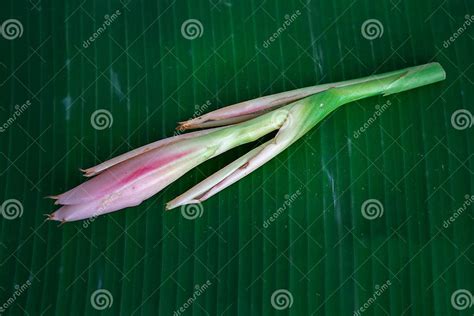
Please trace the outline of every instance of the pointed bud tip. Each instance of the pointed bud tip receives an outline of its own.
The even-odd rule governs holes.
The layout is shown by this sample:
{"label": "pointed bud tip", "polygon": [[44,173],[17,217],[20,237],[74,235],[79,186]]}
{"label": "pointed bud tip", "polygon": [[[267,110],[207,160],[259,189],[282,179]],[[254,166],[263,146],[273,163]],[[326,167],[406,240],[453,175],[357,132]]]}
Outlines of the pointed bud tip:
{"label": "pointed bud tip", "polygon": [[44,214],[42,215],[46,217],[45,220],[46,221],[60,221],[55,215],[55,213],[51,213],[53,214]]}
{"label": "pointed bud tip", "polygon": [[92,168],[84,169],[80,168],[79,170],[82,172],[84,177],[90,177],[96,174],[96,171]]}

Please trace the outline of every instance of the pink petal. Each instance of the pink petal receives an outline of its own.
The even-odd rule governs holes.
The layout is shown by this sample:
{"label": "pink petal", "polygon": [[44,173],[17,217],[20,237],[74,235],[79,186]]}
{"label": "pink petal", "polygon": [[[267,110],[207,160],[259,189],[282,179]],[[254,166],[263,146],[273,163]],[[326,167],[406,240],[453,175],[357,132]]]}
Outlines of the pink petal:
{"label": "pink petal", "polygon": [[134,157],[116,165],[108,169],[97,176],[66,192],[60,195],[55,204],[67,205],[85,203],[98,199],[122,187],[138,180],[142,177],[151,172],[165,168],[175,161],[179,160],[195,151],[199,151],[201,148],[190,148],[188,146],[181,149],[176,148],[161,147]]}
{"label": "pink petal", "polygon": [[113,158],[100,164],[90,168],[83,170],[85,176],[90,177],[96,175],[105,170],[117,164],[134,157],[142,154],[151,150],[166,146],[183,140],[190,139],[200,136],[208,134],[217,130],[221,129],[223,127],[218,127],[220,128],[216,128],[193,132],[175,136],[163,139],[146,145],[135,149]]}

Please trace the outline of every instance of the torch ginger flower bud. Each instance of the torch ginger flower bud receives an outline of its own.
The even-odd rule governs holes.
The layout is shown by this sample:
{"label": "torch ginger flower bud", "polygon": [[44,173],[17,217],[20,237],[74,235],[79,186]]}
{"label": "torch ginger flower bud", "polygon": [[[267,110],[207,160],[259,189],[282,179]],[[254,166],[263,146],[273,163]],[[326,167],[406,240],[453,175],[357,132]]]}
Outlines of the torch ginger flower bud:
{"label": "torch ginger flower bud", "polygon": [[423,65],[359,79],[295,90],[240,103],[211,112],[202,116],[179,124],[181,130],[214,126],[219,127],[176,136],[144,146],[105,162],[95,167],[84,170],[86,176],[93,178],[65,193],[52,197],[62,207],[48,217],[53,220],[64,221],[76,221],[137,205],[157,193],[196,166],[237,146],[257,140],[263,136],[277,130],[275,137],[244,155],[166,204],[166,208],[171,209],[182,205],[204,201],[247,175],[273,158],[304,135],[328,115],[342,105],[360,99],[376,95],[389,95],[446,79],[445,72],[437,62]]}

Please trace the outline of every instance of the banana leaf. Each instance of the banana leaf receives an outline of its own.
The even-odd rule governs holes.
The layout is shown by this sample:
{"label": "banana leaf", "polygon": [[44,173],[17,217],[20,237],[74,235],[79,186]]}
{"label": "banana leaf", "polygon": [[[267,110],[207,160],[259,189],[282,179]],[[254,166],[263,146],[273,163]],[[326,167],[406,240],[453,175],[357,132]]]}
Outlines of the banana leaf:
{"label": "banana leaf", "polygon": [[[473,157],[474,70],[472,59],[474,32],[473,1],[409,0],[261,1],[212,0],[107,1],[11,0],[1,2],[0,19],[0,315],[449,315],[470,315],[474,314],[473,180]],[[397,94],[364,99],[343,106],[272,161],[204,203],[165,211],[165,203],[270,138],[239,147],[199,166],[140,206],[96,218],[62,225],[44,221],[44,214],[55,210],[46,194],[64,191],[84,181],[78,169],[92,166],[150,142],[182,133],[175,124],[242,101],[318,84],[342,81],[437,61],[446,69],[446,81]]]}

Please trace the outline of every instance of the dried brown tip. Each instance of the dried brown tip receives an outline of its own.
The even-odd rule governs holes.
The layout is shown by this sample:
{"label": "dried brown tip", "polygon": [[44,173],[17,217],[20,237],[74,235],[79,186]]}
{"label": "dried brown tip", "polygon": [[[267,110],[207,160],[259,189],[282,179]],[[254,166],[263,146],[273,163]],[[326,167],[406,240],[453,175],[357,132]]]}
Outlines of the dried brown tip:
{"label": "dried brown tip", "polygon": [[45,222],[46,221],[58,221],[61,223],[56,227],[61,227],[63,224],[67,222],[67,221],[63,219],[61,221],[59,218],[55,217],[55,213],[51,213],[53,214],[44,214],[42,215],[46,216]]}
{"label": "dried brown tip", "polygon": [[83,174],[84,177],[89,177],[93,176],[96,172],[93,167],[88,169],[79,169]]}
{"label": "dried brown tip", "polygon": [[50,214],[44,214],[42,215],[46,216],[45,221],[54,221],[52,220],[56,221],[57,220],[54,215],[54,213]]}
{"label": "dried brown tip", "polygon": [[188,129],[189,127],[189,123],[188,125],[187,121],[182,121],[184,122],[178,122],[178,124],[175,129],[179,131],[183,131]]}
{"label": "dried brown tip", "polygon": [[53,195],[49,196],[46,196],[43,198],[48,199],[58,200],[60,196],[58,195]]}
{"label": "dried brown tip", "polygon": [[55,213],[51,213],[53,214],[44,214],[42,215],[46,216],[46,217],[45,221],[57,221],[61,223],[56,227],[60,227],[66,223],[67,221],[63,219],[61,221],[59,218],[55,217]]}
{"label": "dried brown tip", "polygon": [[203,121],[203,117],[195,117],[197,118],[188,119],[190,120],[178,122],[178,124],[176,128],[176,130],[185,131],[183,130],[195,129],[196,127],[196,125],[205,123],[208,121]]}

